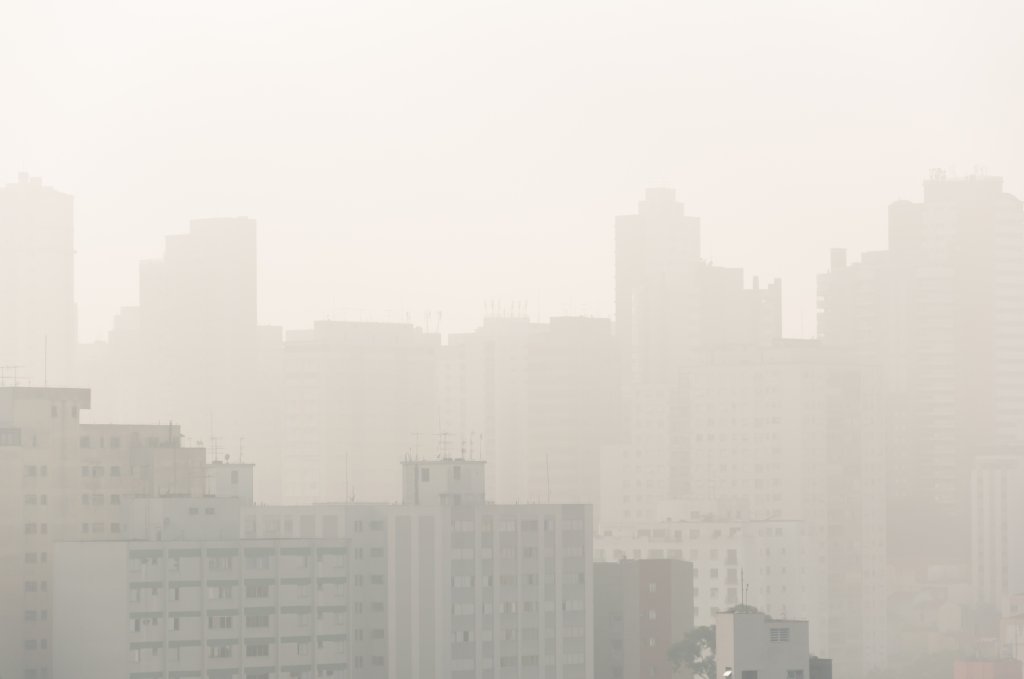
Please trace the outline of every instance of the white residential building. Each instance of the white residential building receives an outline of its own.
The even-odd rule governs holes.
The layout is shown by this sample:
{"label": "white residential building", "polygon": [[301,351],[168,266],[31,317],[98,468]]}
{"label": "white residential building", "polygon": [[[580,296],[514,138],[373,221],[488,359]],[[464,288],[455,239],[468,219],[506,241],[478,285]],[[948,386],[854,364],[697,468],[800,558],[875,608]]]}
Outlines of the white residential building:
{"label": "white residential building", "polygon": [[0,598],[0,676],[27,679],[56,679],[52,666],[53,544],[62,540],[124,540],[126,535],[125,506],[133,497],[160,495],[202,496],[204,492],[204,449],[182,447],[178,427],[165,425],[94,425],[80,423],[80,414],[90,406],[89,390],[12,387],[0,389]]}
{"label": "white residential building", "polygon": [[[496,505],[485,502],[483,462],[452,459],[404,463],[402,504],[327,504],[279,507],[247,505],[239,497],[153,498],[133,503],[132,540],[96,546],[90,543],[63,543],[57,553],[56,630],[55,649],[66,669],[98,663],[102,671],[75,676],[182,677],[340,677],[412,679],[530,678],[589,679],[593,676],[592,528],[590,507],[579,505]],[[126,633],[79,635],[94,606],[106,595],[114,597],[103,626]]]}
{"label": "white residential building", "polygon": [[761,613],[720,613],[716,618],[716,658],[718,675],[738,679],[808,679],[810,675],[809,626],[807,621],[774,619]]}

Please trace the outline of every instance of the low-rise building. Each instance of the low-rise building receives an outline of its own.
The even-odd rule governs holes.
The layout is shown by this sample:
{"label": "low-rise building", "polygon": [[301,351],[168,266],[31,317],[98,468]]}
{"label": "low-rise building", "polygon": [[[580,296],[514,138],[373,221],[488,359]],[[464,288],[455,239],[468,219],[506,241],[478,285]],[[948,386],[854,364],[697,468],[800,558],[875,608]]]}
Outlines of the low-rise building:
{"label": "low-rise building", "polygon": [[809,626],[807,621],[773,619],[761,613],[749,613],[729,612],[716,615],[716,649],[717,671],[720,676],[738,679],[804,679],[810,676]]}

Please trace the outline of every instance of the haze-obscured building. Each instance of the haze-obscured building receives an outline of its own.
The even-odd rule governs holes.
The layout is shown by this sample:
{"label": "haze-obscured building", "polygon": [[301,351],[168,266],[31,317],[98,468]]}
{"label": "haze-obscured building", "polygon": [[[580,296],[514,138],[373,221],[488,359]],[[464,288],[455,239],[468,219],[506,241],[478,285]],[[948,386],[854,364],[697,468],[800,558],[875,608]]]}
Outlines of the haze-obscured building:
{"label": "haze-obscured building", "polygon": [[16,182],[0,187],[0,386],[48,386],[66,387],[74,384],[74,363],[77,338],[77,313],[74,290],[74,221],[72,196],[44,185],[39,178],[21,174]]}
{"label": "haze-obscured building", "polygon": [[673,559],[644,559],[594,564],[594,679],[622,679],[632,677],[648,677],[654,679],[669,679],[676,676],[667,653],[672,645],[682,640],[693,627],[693,564]]}

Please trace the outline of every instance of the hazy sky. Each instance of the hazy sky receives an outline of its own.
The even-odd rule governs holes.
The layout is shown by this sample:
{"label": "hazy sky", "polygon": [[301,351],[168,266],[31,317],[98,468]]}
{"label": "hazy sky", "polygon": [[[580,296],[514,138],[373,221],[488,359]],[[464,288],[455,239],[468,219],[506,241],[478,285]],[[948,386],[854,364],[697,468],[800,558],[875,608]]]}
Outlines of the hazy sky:
{"label": "hazy sky", "polygon": [[532,313],[612,313],[612,218],[633,209],[645,186],[670,184],[704,224],[705,256],[765,276],[784,275],[787,332],[813,333],[814,274],[826,267],[828,247],[843,244],[855,252],[884,245],[886,205],[895,198],[920,198],[920,181],[932,166],[969,173],[977,164],[1005,177],[1007,190],[1024,197],[1024,2],[883,1],[581,2],[265,2],[216,0],[157,2],[0,0],[0,183],[27,171],[76,196],[81,337],[103,338],[117,309],[137,299],[137,261],[160,254],[164,234],[184,231],[192,217],[248,215],[260,220],[260,322],[297,327],[325,317],[421,321],[426,310],[443,310],[442,331],[472,328],[489,300],[526,301]]}

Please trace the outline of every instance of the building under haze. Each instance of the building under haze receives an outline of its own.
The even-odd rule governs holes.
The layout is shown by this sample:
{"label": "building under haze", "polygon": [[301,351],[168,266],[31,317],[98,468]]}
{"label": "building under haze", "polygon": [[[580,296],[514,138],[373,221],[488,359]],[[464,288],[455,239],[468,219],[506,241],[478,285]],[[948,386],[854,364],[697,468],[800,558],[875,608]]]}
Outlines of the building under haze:
{"label": "building under haze", "polygon": [[[722,610],[741,601],[737,569],[745,570],[748,582],[755,590],[768,587],[779,597],[765,611],[775,615],[798,615],[813,620],[812,646],[818,654],[835,658],[838,677],[856,677],[885,663],[886,579],[885,456],[884,413],[880,405],[880,380],[876,370],[861,365],[856,357],[809,340],[785,340],[757,348],[733,347],[699,352],[675,398],[678,406],[675,418],[680,448],[686,451],[673,499],[658,502],[658,517],[692,521],[749,522],[796,522],[800,527],[800,547],[776,575],[787,573],[800,579],[773,586],[761,570],[734,564],[729,570],[730,583],[708,583],[720,596],[707,603],[703,586],[696,589],[698,620],[709,614],[707,604]],[[638,504],[654,504],[657,499],[633,468],[636,459],[626,455],[606,456],[606,507],[619,506],[622,516]],[[695,563],[699,573],[705,572],[700,560],[684,556]],[[655,521],[647,519],[644,528],[657,530]]]}
{"label": "building under haze", "polygon": [[402,489],[393,468],[405,457],[417,455],[430,458],[457,451],[439,436],[437,398],[439,337],[408,324],[319,321],[312,329],[287,332],[284,350],[282,496],[286,504],[321,502],[359,501],[396,502]]}
{"label": "building under haze", "polygon": [[693,628],[693,564],[675,559],[646,559],[594,564],[594,679],[623,679],[629,677],[647,677],[651,679],[671,679],[675,674],[667,651]]}
{"label": "building under haze", "polygon": [[620,413],[616,358],[611,322],[605,318],[557,317],[546,323],[534,323],[525,318],[488,318],[476,332],[452,335],[442,352],[440,384],[441,425],[451,446],[466,455],[487,461],[489,490],[498,502],[539,502],[600,504],[600,450],[618,435]]}
{"label": "building under haze", "polygon": [[798,679],[811,677],[811,660],[809,650],[809,625],[807,621],[775,619],[757,612],[722,612],[716,618],[716,659],[718,675],[738,679]]}
{"label": "building under haze", "polygon": [[40,179],[21,174],[17,182],[0,187],[0,386],[18,384],[26,386],[69,386],[74,378],[74,358],[77,339],[77,315],[74,290],[74,252],[73,197],[44,185]]}
{"label": "building under haze", "polygon": [[53,672],[52,641],[54,581],[53,576],[53,550],[55,542],[70,540],[106,541],[124,539],[126,526],[124,506],[132,497],[166,495],[202,496],[205,489],[204,450],[182,447],[178,427],[168,426],[81,424],[80,415],[90,404],[89,390],[75,389],[14,387],[0,389],[0,676],[30,679],[48,679],[67,675]]}
{"label": "building under haze", "polygon": [[820,601],[812,600],[814,588],[824,577],[824,565],[811,558],[807,528],[802,522],[781,520],[718,520],[709,517],[695,520],[666,519],[602,529],[595,539],[595,563],[616,563],[626,560],[684,560],[692,565],[693,620],[695,625],[713,625],[717,614],[745,601],[768,614],[781,617],[794,616],[823,621],[827,614]]}
{"label": "building under haze", "polygon": [[715,266],[701,257],[700,220],[687,214],[671,189],[649,189],[636,214],[617,217],[615,226],[616,260],[616,338],[619,345],[625,434],[605,450],[605,459],[619,466],[614,473],[605,474],[606,481],[628,485],[631,492],[603,494],[602,520],[628,521],[654,518],[659,503],[684,493],[689,452],[687,431],[686,371],[699,360],[700,352],[711,347],[761,346],[779,337],[781,330],[781,285],[777,280],[763,289],[755,277],[752,287],[746,287],[742,270]]}
{"label": "building under haze", "polygon": [[420,678],[455,679],[511,676],[586,679],[593,675],[592,543],[590,509],[585,505],[491,504],[485,498],[483,462],[449,459],[404,462],[400,504],[343,503],[300,506],[253,506],[239,497],[155,498],[133,502],[131,530],[122,541],[100,544],[81,540],[62,543],[56,550],[55,648],[62,672],[85,678],[175,676]]}
{"label": "building under haze", "polygon": [[971,478],[971,550],[972,578],[978,603],[998,610],[1005,609],[1011,597],[1024,594],[1024,448],[997,454],[982,455],[975,458]]}
{"label": "building under haze", "polygon": [[80,379],[94,391],[93,419],[103,421],[168,422],[177,423],[188,440],[206,446],[215,458],[256,461],[262,470],[255,492],[262,501],[280,501],[280,456],[283,402],[283,349],[281,328],[257,326],[256,253],[257,233],[255,220],[244,218],[193,219],[187,233],[167,236],[162,257],[140,262],[139,305],[122,309],[115,319],[107,341],[79,346]]}
{"label": "building under haze", "polygon": [[843,251],[834,252],[829,272],[819,277],[819,333],[826,344],[850,348],[866,362],[880,365],[885,381],[887,409],[892,413],[888,514],[891,557],[910,567],[945,563],[966,566],[969,560],[970,482],[973,457],[999,447],[1021,445],[1024,434],[1024,362],[1020,339],[1024,331],[1024,211],[1020,200],[1004,191],[1002,179],[989,176],[950,177],[936,170],[924,183],[923,202],[898,201],[889,207],[889,249],[864,255],[860,262],[848,263]]}

